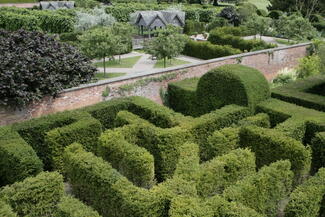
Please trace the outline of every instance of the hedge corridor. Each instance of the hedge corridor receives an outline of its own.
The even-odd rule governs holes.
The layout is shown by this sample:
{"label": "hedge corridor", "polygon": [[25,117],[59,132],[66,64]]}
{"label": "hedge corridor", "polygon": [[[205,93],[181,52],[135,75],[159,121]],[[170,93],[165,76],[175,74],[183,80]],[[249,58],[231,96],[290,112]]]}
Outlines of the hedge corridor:
{"label": "hedge corridor", "polygon": [[[325,98],[323,94],[324,77],[306,80],[308,88],[303,90],[301,82],[271,91],[265,79],[258,70],[239,65],[227,65],[212,70],[200,78],[189,79],[169,84],[168,90],[169,108],[138,96],[115,99],[80,109],[58,113],[0,128],[0,204],[0,216],[55,216],[88,217],[92,216],[115,217],[181,217],[275,217],[282,212],[287,217],[322,217],[325,213],[325,178],[324,174],[325,158],[325,114],[321,108]],[[299,97],[303,93],[309,96],[308,103],[299,103],[294,100],[307,101]],[[300,91],[292,91],[296,87]]]}

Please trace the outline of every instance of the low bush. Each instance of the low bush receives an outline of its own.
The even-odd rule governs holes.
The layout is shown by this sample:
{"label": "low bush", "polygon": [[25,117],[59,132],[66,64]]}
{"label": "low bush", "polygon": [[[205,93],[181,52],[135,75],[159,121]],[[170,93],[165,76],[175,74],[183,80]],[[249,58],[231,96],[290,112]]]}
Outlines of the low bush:
{"label": "low bush", "polygon": [[72,197],[73,196],[63,196],[60,201],[57,205],[57,209],[56,213],[57,217],[100,217],[100,215],[95,211],[91,208],[85,205],[77,199]]}
{"label": "low bush", "polygon": [[221,57],[233,55],[241,53],[242,52],[238,49],[232,48],[231,46],[223,45],[216,45],[212,44],[209,42],[203,42],[189,41],[185,46],[184,51],[183,49],[183,54],[194,57],[206,60]]}
{"label": "low bush", "polygon": [[0,186],[11,184],[17,181],[21,181],[26,178],[30,176],[36,175],[43,170],[43,165],[41,161],[36,154],[32,147],[27,144],[20,136],[20,135],[9,127],[2,127],[0,130],[0,175]]}
{"label": "low bush", "polygon": [[288,196],[291,190],[293,174],[290,170],[290,161],[279,161],[267,166],[261,168],[256,175],[248,176],[243,179],[238,181],[236,184],[229,187],[224,191],[223,195],[227,201],[234,201],[242,204],[255,210],[265,216],[271,217],[275,217],[277,213],[277,208],[280,201]]}
{"label": "low bush", "polygon": [[269,17],[273,19],[278,19],[283,15],[283,11],[277,10],[273,10],[269,12],[268,17]]}
{"label": "low bush", "polygon": [[235,104],[243,106],[247,106],[252,110],[254,110],[256,105],[260,102],[270,97],[270,93],[269,84],[261,72],[253,68],[237,64],[232,65],[225,65],[211,70],[200,78],[197,88],[197,95],[199,104],[203,106],[199,108],[202,112],[206,113],[226,105]]}
{"label": "low bush", "polygon": [[22,107],[41,99],[45,96],[56,96],[62,89],[72,87],[89,81],[93,76],[96,70],[85,56],[81,55],[77,49],[69,45],[60,42],[51,37],[38,32],[28,32],[24,30],[20,30],[15,32],[9,32],[4,30],[0,30],[0,71],[2,76],[0,82],[0,106],[15,107],[13,108]]}
{"label": "low bush", "polygon": [[40,30],[40,23],[37,17],[35,16],[26,15],[22,14],[16,14],[12,12],[7,12],[3,13],[0,13],[0,28],[10,31],[15,31],[21,29],[23,29],[31,31]]}
{"label": "low bush", "polygon": [[221,194],[224,189],[236,183],[237,181],[242,179],[246,176],[252,176],[255,172],[255,157],[253,153],[248,150],[239,149],[231,151],[227,154],[214,158],[211,160],[200,165],[200,171],[199,169],[201,175],[197,184],[198,194],[202,197],[209,197],[217,194]]}
{"label": "low bush", "polygon": [[150,188],[154,183],[155,176],[154,171],[154,159],[152,155],[145,149],[134,144],[130,144],[129,142],[125,140],[124,135],[131,134],[130,130],[133,128],[126,126],[122,128],[116,128],[113,130],[108,130],[104,132],[100,138],[100,141],[98,151],[98,155],[102,157],[105,160],[111,163],[113,167],[130,180],[134,184],[141,187]]}
{"label": "low bush", "polygon": [[311,143],[312,153],[312,173],[316,173],[321,167],[324,167],[325,163],[325,132],[320,132],[322,133],[317,133],[314,138],[313,138]]}
{"label": "low bush", "polygon": [[321,213],[321,209],[325,207],[324,203],[325,189],[325,182],[324,184],[325,176],[325,169],[321,168],[315,176],[311,177],[304,183],[296,188],[290,195],[289,202],[285,209],[285,217],[316,217],[323,216],[324,213]]}
{"label": "low bush", "polygon": [[173,109],[174,111],[179,112],[185,115],[197,116],[200,114],[197,109],[199,106],[197,102],[196,91],[199,78],[188,78],[190,79],[186,79],[176,82],[174,82],[168,83],[168,103],[169,107]]}
{"label": "low bush", "polygon": [[55,206],[60,200],[64,193],[63,180],[63,176],[56,172],[43,172],[35,177],[31,177],[26,179],[21,182],[17,182],[9,186],[4,187],[0,192],[0,198],[2,197],[13,209],[19,216],[50,216],[55,213]]}
{"label": "low bush", "polygon": [[73,192],[77,197],[85,201],[105,217],[117,216],[151,217],[160,216],[159,213],[165,209],[156,196],[147,190],[136,187],[101,158],[95,156],[91,153],[83,150],[81,145],[76,143],[67,147],[65,153],[65,171],[72,186]]}
{"label": "low bush", "polygon": [[3,201],[1,199],[0,201],[0,216],[11,217],[18,217],[16,213],[14,213],[14,212],[10,206],[11,205],[9,205]]}
{"label": "low bush", "polygon": [[205,30],[205,25],[207,25],[203,22],[193,21],[190,20],[186,22],[184,29],[184,33],[189,35],[200,34],[204,32]]}
{"label": "low bush", "polygon": [[241,129],[239,136],[240,136],[240,146],[250,148],[256,155],[256,162],[257,168],[267,165],[278,160],[284,160],[288,159],[291,163],[291,168],[295,175],[295,180],[298,184],[300,182],[304,175],[308,174],[310,168],[311,160],[311,152],[309,148],[304,146],[304,145],[296,140],[286,136],[276,130],[249,126]]}
{"label": "low bush", "polygon": [[227,19],[221,17],[217,17],[215,18],[211,21],[208,24],[206,28],[207,31],[209,32],[214,29],[218,27],[230,26],[229,25],[229,23]]}
{"label": "low bush", "polygon": [[271,127],[270,123],[270,119],[268,115],[264,113],[259,113],[257,114],[243,119],[238,122],[238,125],[241,126],[245,126],[254,125],[260,127],[266,128],[270,128]]}

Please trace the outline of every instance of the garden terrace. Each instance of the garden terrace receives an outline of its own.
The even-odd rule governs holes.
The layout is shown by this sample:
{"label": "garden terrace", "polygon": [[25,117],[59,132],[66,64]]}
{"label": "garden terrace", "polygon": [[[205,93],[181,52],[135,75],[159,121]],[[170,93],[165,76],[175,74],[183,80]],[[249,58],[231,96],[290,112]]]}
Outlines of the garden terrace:
{"label": "garden terrace", "polygon": [[[150,217],[183,216],[202,217],[225,216],[258,217],[274,217],[284,209],[278,205],[289,199],[289,203],[284,210],[286,217],[302,214],[301,216],[319,217],[323,215],[324,206],[322,202],[325,194],[324,171],[325,154],[324,149],[325,113],[272,98],[266,80],[258,70],[238,65],[228,65],[211,71],[200,78],[187,80],[171,85],[169,96],[184,102],[193,109],[198,104],[204,108],[192,116],[186,116],[142,97],[131,97],[119,98],[69,112],[63,112],[0,128],[0,171],[1,175],[0,204],[0,213],[9,216],[57,216]],[[225,100],[224,96],[228,86],[237,86],[229,100]],[[201,92],[210,90],[210,102],[196,98],[196,92],[201,98],[206,96]],[[70,197],[64,190],[63,180],[71,188]],[[252,88],[254,81],[259,83],[258,88]],[[252,76],[241,76],[244,71]],[[223,79],[220,86],[218,78]],[[210,88],[213,84],[217,88]]]}

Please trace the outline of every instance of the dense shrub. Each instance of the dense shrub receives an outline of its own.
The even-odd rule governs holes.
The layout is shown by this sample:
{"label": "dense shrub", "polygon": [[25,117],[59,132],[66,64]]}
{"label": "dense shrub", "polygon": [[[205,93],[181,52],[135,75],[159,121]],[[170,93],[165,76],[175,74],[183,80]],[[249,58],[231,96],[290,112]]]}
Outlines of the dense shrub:
{"label": "dense shrub", "polygon": [[291,193],[289,202],[285,209],[285,217],[314,217],[323,216],[321,212],[321,208],[325,206],[323,201],[325,194],[325,182],[324,184],[325,176],[325,169],[321,168],[315,176],[311,177],[306,182],[299,186]]}
{"label": "dense shrub", "polygon": [[47,172],[43,172],[35,177],[28,178],[21,182],[17,182],[9,186],[4,187],[0,192],[0,198],[3,197],[7,202],[19,216],[51,216],[55,211],[55,206],[60,200],[63,195],[64,191],[63,186],[63,177],[59,173],[53,172],[51,173]]}
{"label": "dense shrub", "polygon": [[133,128],[126,126],[123,128],[117,128],[113,130],[109,130],[104,132],[100,139],[98,151],[98,155],[107,161],[110,162],[113,167],[126,177],[134,184],[141,187],[150,188],[154,183],[155,174],[154,173],[154,159],[152,155],[145,149],[134,144],[130,144],[125,138],[124,135],[129,136],[132,132]]}
{"label": "dense shrub", "polygon": [[290,192],[292,183],[293,174],[290,170],[290,161],[279,161],[267,166],[261,168],[256,175],[249,176],[237,182],[236,184],[229,187],[224,191],[223,195],[226,200],[238,202],[249,207],[266,216],[271,217],[275,217],[277,213],[277,208],[280,201],[281,200],[286,198]]}
{"label": "dense shrub", "polygon": [[207,197],[212,196],[216,194],[221,194],[225,188],[230,186],[234,184],[239,180],[243,179],[245,176],[249,176],[255,174],[255,155],[248,150],[237,149],[232,151],[227,154],[217,157],[205,163],[200,165],[200,171],[199,169],[201,175],[197,184],[198,194],[203,197]]}
{"label": "dense shrub", "polygon": [[220,17],[217,17],[215,18],[210,22],[208,24],[206,28],[206,29],[208,32],[215,28],[220,27],[228,26],[229,24],[228,20],[224,18]]}
{"label": "dense shrub", "polygon": [[197,87],[197,95],[200,106],[201,112],[209,112],[225,105],[234,104],[246,106],[253,110],[258,103],[270,97],[270,89],[267,81],[261,72],[253,68],[241,65],[233,64],[235,65],[227,65],[216,68],[203,75],[200,80]]}
{"label": "dense shrub", "polygon": [[323,90],[322,86],[325,82],[325,76],[317,76],[308,78],[303,80],[301,80],[276,88],[272,90],[272,97],[276,98],[292,103],[317,110],[325,111],[325,96],[322,96],[322,92]]}
{"label": "dense shrub", "polygon": [[312,173],[313,173],[317,172],[319,168],[324,167],[325,163],[325,132],[320,132],[322,133],[317,133],[314,138],[313,138],[311,143],[312,153]]}
{"label": "dense shrub", "polygon": [[14,131],[9,127],[2,127],[0,130],[0,175],[0,186],[13,183],[17,181],[21,181],[26,178],[30,176],[35,175],[42,171],[43,164],[42,163],[31,146],[30,146],[20,137],[18,133]]}
{"label": "dense shrub", "polygon": [[268,115],[264,113],[259,113],[257,114],[243,119],[238,122],[238,125],[241,126],[246,126],[253,125],[265,128],[270,128],[270,119]]}
{"label": "dense shrub", "polygon": [[248,18],[254,14],[256,14],[257,8],[254,4],[247,2],[243,3],[241,3],[237,9],[238,15],[239,13],[239,19],[242,21],[240,22],[245,21],[248,19]]}
{"label": "dense shrub", "polygon": [[103,216],[117,216],[151,217],[160,216],[158,212],[162,212],[164,208],[155,195],[147,190],[136,187],[101,158],[95,156],[91,153],[84,151],[81,145],[75,143],[66,148],[65,157],[65,170],[72,185],[74,194],[79,198],[86,201]]}
{"label": "dense shrub", "polygon": [[194,57],[206,60],[221,57],[233,55],[241,53],[240,49],[235,49],[230,46],[224,45],[216,45],[212,44],[209,42],[203,42],[189,41],[185,46],[184,51],[183,49],[183,54]]}
{"label": "dense shrub", "polygon": [[269,13],[268,11],[261,9],[257,9],[256,12],[258,16],[260,16],[267,17]]}
{"label": "dense shrub", "polygon": [[[222,27],[211,31],[208,40],[209,41],[213,44],[224,45],[229,45],[242,51],[251,51],[259,49],[264,49],[273,48],[277,45],[271,44],[269,44],[263,41],[259,40],[246,40],[240,37],[241,36],[246,33],[245,32],[241,32],[243,33],[237,35],[236,32],[233,31],[234,27]],[[240,29],[237,30],[241,30],[241,27]]]}
{"label": "dense shrub", "polygon": [[35,32],[29,32],[22,30],[15,32],[8,32],[0,29],[0,71],[1,75],[0,82],[0,105],[4,106],[21,107],[33,102],[42,99],[45,95],[56,96],[62,89],[75,86],[89,81],[94,74],[96,69],[90,65],[89,60],[78,52],[78,50],[68,45],[58,42],[54,38]]}
{"label": "dense shrub", "polygon": [[235,7],[231,6],[229,7],[227,7],[223,8],[219,15],[219,16],[224,18],[228,20],[229,22],[235,26],[238,26],[240,24],[240,20],[239,15]]}
{"label": "dense shrub", "polygon": [[17,217],[17,214],[13,212],[12,208],[6,203],[4,201],[0,200],[0,216],[11,217]]}
{"label": "dense shrub", "polygon": [[286,136],[277,130],[261,128],[257,127],[250,126],[242,128],[239,135],[240,137],[240,146],[250,148],[256,155],[256,162],[257,168],[267,165],[278,160],[284,160],[288,159],[291,163],[291,168],[295,175],[295,181],[299,183],[304,175],[308,174],[310,168],[311,160],[311,152],[309,148],[307,148],[301,143],[296,140]]}
{"label": "dense shrub", "polygon": [[187,20],[184,28],[184,33],[189,34],[187,35],[199,34],[203,33],[205,30],[205,25],[207,25],[203,22],[193,21],[189,20],[188,22]]}
{"label": "dense shrub", "polygon": [[192,78],[188,79],[185,79],[181,81],[168,83],[168,103],[169,107],[173,109],[174,111],[179,112],[185,115],[197,116],[200,114],[197,109],[199,105],[197,103],[196,93],[197,85],[199,78]]}
{"label": "dense shrub", "polygon": [[91,208],[85,205],[77,199],[72,197],[73,196],[63,196],[60,201],[57,205],[57,209],[56,214],[58,217],[100,217],[100,215],[95,211]]}
{"label": "dense shrub", "polygon": [[16,14],[12,12],[3,12],[5,13],[0,13],[0,28],[11,31],[20,30],[18,29],[23,29],[31,31],[40,30],[38,17],[34,16],[27,15],[21,14]]}
{"label": "dense shrub", "polygon": [[272,18],[273,19],[279,19],[283,14],[283,12],[279,10],[273,10],[269,12],[268,17]]}

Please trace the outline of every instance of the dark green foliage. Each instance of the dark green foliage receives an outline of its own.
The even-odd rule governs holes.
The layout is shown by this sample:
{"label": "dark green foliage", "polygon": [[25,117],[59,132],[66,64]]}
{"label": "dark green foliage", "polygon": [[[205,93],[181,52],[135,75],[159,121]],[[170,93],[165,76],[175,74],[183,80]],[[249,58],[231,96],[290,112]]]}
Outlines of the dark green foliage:
{"label": "dark green foliage", "polygon": [[28,178],[21,182],[17,182],[10,186],[4,187],[0,192],[0,199],[2,196],[5,200],[13,209],[19,216],[28,216],[32,217],[47,216],[51,216],[55,211],[55,206],[60,200],[63,195],[64,191],[63,186],[63,177],[59,173],[53,172],[43,172],[35,177]]}
{"label": "dark green foliage", "polygon": [[205,30],[205,25],[207,25],[203,22],[201,22],[189,20],[188,22],[187,20],[184,28],[184,33],[190,35],[196,34],[200,34],[204,32]]}
{"label": "dark green foliage", "polygon": [[91,118],[90,114],[78,112],[72,111],[73,112],[67,111],[69,112],[64,112],[50,115],[16,124],[13,125],[13,129],[18,132],[23,139],[30,145],[31,145],[36,152],[38,157],[43,161],[45,170],[53,169],[53,159],[51,155],[52,154],[52,150],[48,143],[45,142],[45,138],[48,132],[54,129],[66,126],[76,122],[79,120],[84,119]]}
{"label": "dark green foliage", "polygon": [[230,46],[224,45],[216,45],[212,44],[209,42],[198,42],[190,40],[186,45],[183,51],[183,54],[194,57],[206,60],[221,57],[233,55],[241,53],[240,49],[235,49]]}
{"label": "dark green foliage", "polygon": [[98,151],[98,155],[102,157],[105,160],[111,163],[113,167],[117,170],[129,180],[134,184],[141,187],[150,188],[154,183],[154,159],[152,155],[145,149],[134,144],[131,144],[127,141],[126,141],[124,136],[137,136],[135,135],[130,135],[133,129],[127,126],[123,128],[117,128],[113,130],[108,130],[100,137],[100,141]]}
{"label": "dark green foliage", "polygon": [[228,20],[229,22],[230,23],[234,25],[234,26],[238,26],[240,24],[240,20],[239,15],[235,7],[234,6],[231,6],[223,8],[219,15],[219,16],[224,18]]}
{"label": "dark green foliage", "polygon": [[273,19],[279,19],[283,14],[284,13],[280,10],[273,10],[269,12],[268,17],[269,17]]}
{"label": "dark green foliage", "polygon": [[277,209],[278,205],[281,200],[286,198],[290,192],[292,184],[293,174],[290,170],[290,161],[279,161],[267,166],[261,168],[256,175],[249,176],[237,182],[236,184],[229,187],[224,191],[223,195],[226,200],[238,202],[257,211],[265,216],[271,217],[275,217],[277,213]]}
{"label": "dark green foliage", "polygon": [[251,126],[241,128],[240,135],[240,146],[249,148],[255,153],[256,157],[256,162],[257,168],[267,165],[278,160],[284,160],[288,159],[291,163],[291,168],[295,175],[295,181],[299,183],[304,175],[308,174],[310,168],[311,160],[311,150],[300,142],[284,135],[284,134],[276,130],[272,129],[268,129]]}
{"label": "dark green foliage", "polygon": [[64,126],[59,128],[56,128],[46,133],[44,141],[44,145],[49,149],[50,153],[49,153],[51,164],[51,168],[56,169],[54,170],[62,171],[63,164],[62,161],[62,157],[65,147],[75,142],[82,144],[84,148],[88,151],[94,152],[97,148],[98,144],[98,137],[101,135],[102,129],[101,123],[97,120],[93,118],[85,118],[80,120],[69,125]]}
{"label": "dark green foliage", "polygon": [[314,138],[313,138],[311,143],[312,153],[312,173],[314,173],[318,171],[318,169],[325,166],[325,132],[320,132],[322,133],[317,133]]}
{"label": "dark green foliage", "polygon": [[315,176],[309,178],[306,182],[299,186],[291,193],[289,202],[285,210],[285,217],[322,217],[321,210],[325,205],[323,200],[325,193],[325,169],[321,168]]}
{"label": "dark green foliage", "polygon": [[254,110],[256,105],[260,102],[270,97],[270,89],[267,81],[261,72],[253,68],[237,64],[233,65],[225,65],[214,69],[203,75],[200,80],[197,87],[197,93],[198,101],[201,106],[200,111],[206,113],[226,105],[235,104],[243,106],[247,106],[252,110]]}
{"label": "dark green foliage", "polygon": [[100,217],[100,215],[90,207],[87,206],[81,202],[77,199],[72,197],[73,196],[63,196],[57,206],[56,216],[59,217]]}
{"label": "dark green foliage", "polygon": [[77,49],[63,43],[57,41],[52,37],[43,34],[38,32],[28,32],[24,30],[20,30],[15,32],[9,32],[4,30],[0,30],[0,71],[1,75],[0,84],[0,106],[23,107],[33,102],[40,100],[45,96],[56,96],[62,89],[72,87],[90,81],[96,70],[85,56],[81,55]]}
{"label": "dark green foliage", "polygon": [[85,201],[105,217],[116,216],[127,217],[131,216],[136,217],[149,217],[162,216],[158,213],[162,213],[164,209],[163,204],[160,204],[158,198],[152,193],[147,190],[136,187],[101,158],[95,156],[91,153],[83,150],[81,145],[76,143],[66,147],[65,158],[65,170],[73,189],[73,193],[79,198]]}
{"label": "dark green foliage", "polygon": [[217,17],[210,22],[208,24],[206,28],[206,29],[208,32],[218,27],[222,27],[230,25],[229,24],[228,20],[224,18],[220,17]]}
{"label": "dark green foliage", "polygon": [[257,15],[265,17],[267,17],[269,13],[268,11],[261,9],[257,9],[256,11]]}
{"label": "dark green foliage", "polygon": [[270,128],[270,119],[268,115],[264,113],[259,113],[257,114],[243,119],[238,122],[238,125],[242,126],[246,126],[253,125],[266,128]]}
{"label": "dark green foliage", "polygon": [[2,127],[0,130],[0,185],[1,186],[8,184],[11,184],[17,181],[21,181],[26,178],[30,176],[35,175],[42,171],[43,164],[36,154],[34,150],[20,137],[18,133],[13,130],[9,127]]}
{"label": "dark green foliage", "polygon": [[[234,48],[239,49],[242,51],[250,51],[266,49],[273,48],[277,46],[273,44],[269,44],[263,41],[259,40],[246,40],[240,37],[240,35],[232,34],[232,33],[227,30],[231,29],[236,27],[222,27],[211,31],[208,39],[212,44],[221,45],[229,45],[233,47]],[[241,35],[244,34],[244,31]]]}
{"label": "dark green foliage", "polygon": [[249,176],[255,174],[255,156],[252,152],[247,149],[245,150],[241,149],[237,149],[232,151],[227,154],[217,157],[205,163],[200,165],[200,177],[197,183],[198,194],[202,197],[207,197],[222,193],[225,188],[230,186],[234,184],[239,180],[243,179],[245,176]]}
{"label": "dark green foliage", "polygon": [[276,98],[292,103],[309,108],[315,109],[321,111],[325,111],[325,96],[321,94],[324,89],[325,81],[325,75],[315,76],[307,78],[303,80],[298,81],[276,88],[272,90],[272,97]]}
{"label": "dark green foliage", "polygon": [[185,115],[197,116],[200,114],[197,108],[199,106],[197,102],[196,94],[197,84],[199,80],[199,78],[188,78],[190,79],[186,79],[176,82],[174,82],[168,83],[168,103],[169,107],[173,109],[174,111],[179,112]]}
{"label": "dark green foliage", "polygon": [[212,159],[215,155],[215,148],[210,146],[207,141],[209,136],[213,134],[217,130],[227,127],[232,126],[230,125],[235,124],[240,120],[250,115],[251,113],[247,107],[243,107],[235,105],[229,105],[222,108],[201,116],[201,117],[192,120],[184,124],[184,127],[188,128],[192,134],[196,143],[200,145],[200,157],[203,161]]}

